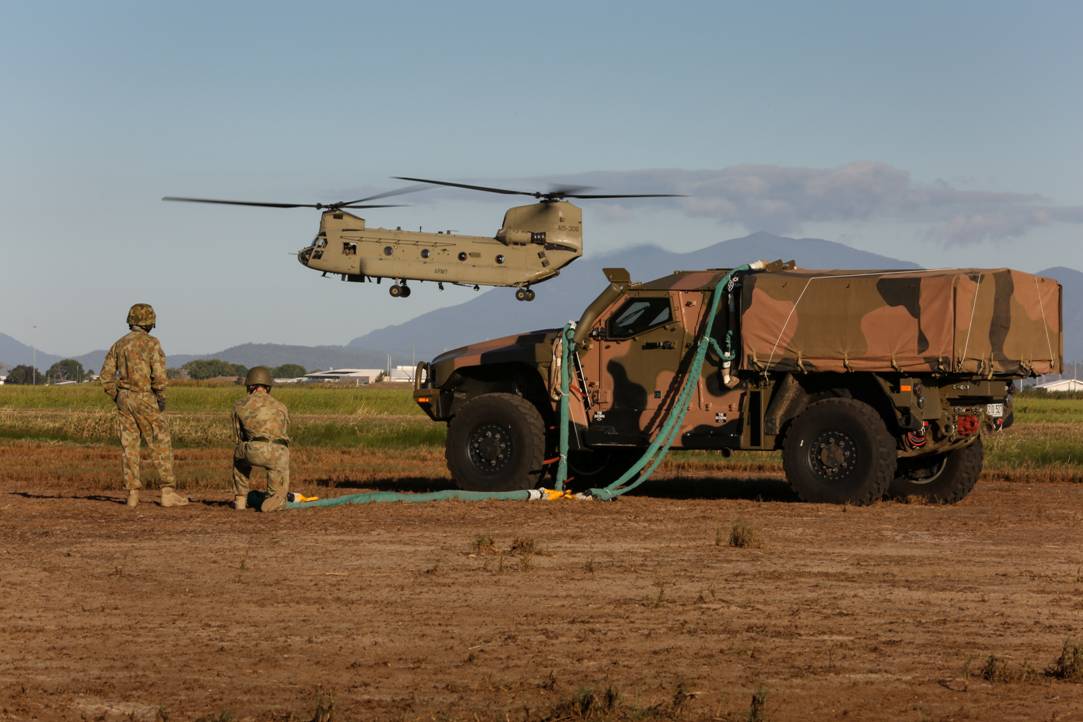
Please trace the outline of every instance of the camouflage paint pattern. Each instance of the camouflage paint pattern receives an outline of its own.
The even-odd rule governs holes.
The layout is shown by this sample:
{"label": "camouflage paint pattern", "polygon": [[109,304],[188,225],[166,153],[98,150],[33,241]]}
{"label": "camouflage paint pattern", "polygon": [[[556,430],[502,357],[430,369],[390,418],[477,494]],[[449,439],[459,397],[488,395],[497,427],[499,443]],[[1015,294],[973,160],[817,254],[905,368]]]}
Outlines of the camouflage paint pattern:
{"label": "camouflage paint pattern", "polygon": [[442,386],[455,372],[466,368],[503,363],[525,363],[532,367],[539,367],[547,370],[552,360],[554,342],[559,335],[559,329],[547,329],[502,337],[472,344],[447,351],[434,358],[430,365],[433,386]]}
{"label": "camouflage paint pattern", "polygon": [[[959,269],[939,271],[813,271],[801,269],[743,274],[734,300],[739,317],[730,320],[724,298],[712,334],[721,343],[729,326],[736,331],[738,357],[733,366],[734,388],[722,383],[722,361],[709,351],[691,408],[675,446],[693,448],[739,447],[744,442],[741,415],[749,396],[749,381],[768,373],[863,372],[897,375],[944,373],[1013,379],[1062,369],[1061,295],[1055,280],[1007,269]],[[675,400],[715,286],[726,273],[724,269],[674,273],[647,283],[633,284],[594,319],[591,332],[579,349],[586,389],[573,381],[572,421],[589,429],[590,444],[641,445],[655,433]],[[555,341],[558,330],[498,338],[447,352],[434,359],[429,387],[442,387],[457,371],[515,361],[538,369],[550,390],[554,406],[559,402]],[[615,336],[610,323],[636,299],[666,299],[670,314],[624,338]]]}
{"label": "camouflage paint pattern", "polygon": [[147,444],[162,487],[175,487],[170,433],[167,424],[159,409],[159,402],[164,404],[166,385],[165,356],[157,339],[141,329],[136,328],[113,344],[106,355],[100,375],[103,391],[113,399],[117,406],[116,423],[122,447],[122,464],[125,487],[129,490],[140,489],[140,450],[141,440]]}
{"label": "camouflage paint pattern", "polygon": [[955,269],[942,271],[796,271],[747,275],[742,288],[740,331],[743,368],[756,371],[860,371],[922,373],[946,372],[985,375],[1033,375],[1060,371],[1062,353],[1060,287],[1054,280],[1007,269]]}
{"label": "camouflage paint pattern", "polygon": [[289,490],[290,458],[288,445],[289,417],[286,407],[265,390],[257,387],[245,398],[238,400],[234,405],[232,415],[235,444],[232,480],[235,496],[248,496],[252,470],[257,467],[267,471],[267,496],[260,507],[261,511],[273,511],[282,508]]}
{"label": "camouflage paint pattern", "polygon": [[[598,317],[595,336],[580,351],[592,405],[591,410],[594,429],[609,431],[615,443],[648,438],[656,432],[672,408],[694,351],[693,344],[707,310],[710,297],[703,289],[712,288],[722,274],[714,272],[694,272],[635,287]],[[721,362],[712,354],[708,354],[688,413],[675,446],[696,445],[696,436],[722,438],[736,433],[740,410],[741,392],[724,387],[721,382]],[[650,327],[628,338],[615,338],[611,332],[611,321],[632,299],[669,298],[671,320]],[[603,434],[595,440],[605,442]]]}

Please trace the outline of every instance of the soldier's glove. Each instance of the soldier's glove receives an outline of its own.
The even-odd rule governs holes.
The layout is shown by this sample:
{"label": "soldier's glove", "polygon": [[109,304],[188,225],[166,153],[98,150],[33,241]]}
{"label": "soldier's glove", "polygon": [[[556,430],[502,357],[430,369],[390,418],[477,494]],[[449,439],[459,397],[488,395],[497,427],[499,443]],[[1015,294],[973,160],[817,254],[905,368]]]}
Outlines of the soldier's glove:
{"label": "soldier's glove", "polygon": [[160,412],[164,412],[166,408],[166,401],[164,397],[157,397],[157,405]]}

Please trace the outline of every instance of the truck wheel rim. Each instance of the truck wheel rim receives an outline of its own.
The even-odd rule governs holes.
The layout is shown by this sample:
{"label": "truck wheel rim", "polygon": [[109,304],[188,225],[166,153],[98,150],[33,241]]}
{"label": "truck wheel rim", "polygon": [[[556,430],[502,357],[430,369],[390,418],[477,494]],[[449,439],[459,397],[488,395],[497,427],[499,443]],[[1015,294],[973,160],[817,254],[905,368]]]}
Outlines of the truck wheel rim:
{"label": "truck wheel rim", "polygon": [[471,433],[468,440],[470,458],[476,467],[486,473],[495,473],[507,466],[511,459],[513,451],[511,425],[493,424],[478,425]]}
{"label": "truck wheel rim", "polygon": [[810,467],[816,475],[822,478],[835,480],[849,476],[855,469],[857,458],[857,451],[856,444],[851,437],[844,433],[832,430],[819,433],[813,440],[809,447],[808,458]]}

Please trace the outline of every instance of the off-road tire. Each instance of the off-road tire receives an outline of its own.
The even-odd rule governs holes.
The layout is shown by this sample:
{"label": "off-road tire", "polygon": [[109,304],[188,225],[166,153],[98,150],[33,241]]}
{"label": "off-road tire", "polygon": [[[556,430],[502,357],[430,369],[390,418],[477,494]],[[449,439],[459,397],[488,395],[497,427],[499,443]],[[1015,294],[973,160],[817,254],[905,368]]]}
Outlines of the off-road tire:
{"label": "off-road tire", "polygon": [[445,455],[451,475],[460,489],[476,491],[503,491],[531,489],[537,486],[542,476],[545,445],[545,427],[541,416],[533,404],[518,395],[506,393],[486,393],[469,400],[449,423]]}
{"label": "off-road tire", "polygon": [[817,503],[841,503],[857,505],[868,505],[883,498],[894,475],[896,464],[896,450],[894,441],[878,413],[864,402],[849,398],[827,398],[811,404],[789,426],[783,444],[783,464],[787,480],[802,501]]}
{"label": "off-road tire", "polygon": [[904,499],[908,497],[918,497],[930,503],[951,504],[959,502],[972,491],[981,473],[984,455],[982,441],[979,436],[971,445],[944,453],[909,459],[899,459],[895,477],[889,486],[888,496],[897,499]]}

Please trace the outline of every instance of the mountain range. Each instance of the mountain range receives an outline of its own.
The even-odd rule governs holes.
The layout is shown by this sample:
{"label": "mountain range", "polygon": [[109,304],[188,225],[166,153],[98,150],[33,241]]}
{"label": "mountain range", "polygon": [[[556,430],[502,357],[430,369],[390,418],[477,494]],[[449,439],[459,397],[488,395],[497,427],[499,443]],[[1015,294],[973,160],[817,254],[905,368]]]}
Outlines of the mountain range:
{"label": "mountain range", "polygon": [[[695,251],[678,254],[653,245],[639,246],[581,260],[564,270],[558,277],[537,287],[537,302],[514,302],[508,289],[490,289],[469,301],[424,313],[404,323],[381,328],[355,338],[342,346],[302,346],[251,342],[208,354],[170,355],[169,366],[179,366],[193,359],[215,358],[248,366],[299,363],[307,368],[384,367],[389,352],[397,364],[430,357],[442,351],[474,341],[534,329],[554,327],[575,318],[604,285],[603,267],[626,267],[634,280],[648,280],[676,270],[731,267],[757,259],[795,259],[799,266],[817,268],[918,268],[913,262],[858,250],[840,243],[814,238],[797,239],[759,233],[722,242]],[[1083,272],[1056,266],[1038,273],[1058,280],[1064,288],[1065,359],[1083,359],[1083,334],[1075,333],[1083,323]],[[32,348],[0,332],[0,362],[8,366],[32,362]],[[86,368],[100,369],[105,350],[97,350],[75,357]],[[64,357],[37,351],[37,367],[42,370]]]}

